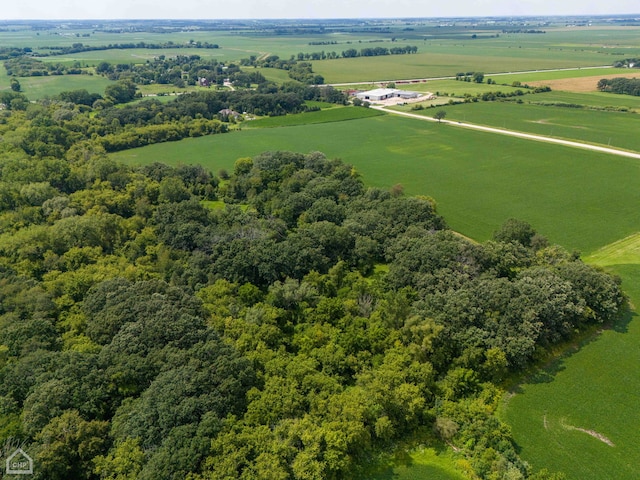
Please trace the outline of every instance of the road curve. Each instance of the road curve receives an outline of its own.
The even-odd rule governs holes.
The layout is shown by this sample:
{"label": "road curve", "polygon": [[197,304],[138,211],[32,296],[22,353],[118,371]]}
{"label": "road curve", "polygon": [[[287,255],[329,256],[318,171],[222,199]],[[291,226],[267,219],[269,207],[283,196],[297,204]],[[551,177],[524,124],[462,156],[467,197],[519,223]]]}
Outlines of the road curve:
{"label": "road curve", "polygon": [[[522,132],[485,126],[476,124],[445,120],[441,120],[440,123],[463,128],[487,132],[521,138],[536,141],[557,144],[570,147],[584,149],[604,153],[632,158],[636,159],[640,159],[640,153],[584,143]],[[438,122],[438,120],[427,116],[385,109],[385,107],[372,105],[371,108],[388,113],[417,119],[425,121],[429,121]]]}

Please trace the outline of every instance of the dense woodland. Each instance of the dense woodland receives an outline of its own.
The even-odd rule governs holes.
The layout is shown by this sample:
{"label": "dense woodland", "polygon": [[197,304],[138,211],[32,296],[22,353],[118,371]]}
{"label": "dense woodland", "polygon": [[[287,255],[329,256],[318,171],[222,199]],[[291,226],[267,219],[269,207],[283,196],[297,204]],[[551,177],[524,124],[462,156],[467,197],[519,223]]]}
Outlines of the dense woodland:
{"label": "dense woodland", "polygon": [[[77,89],[33,104],[18,89],[0,92],[0,338],[0,444],[23,446],[35,458],[37,479],[321,479],[366,478],[391,455],[419,443],[453,447],[470,479],[559,479],[563,476],[544,471],[535,473],[519,457],[508,427],[494,415],[506,382],[549,354],[551,348],[586,330],[614,320],[625,302],[616,279],[582,263],[577,255],[550,244],[523,221],[509,220],[482,245],[450,231],[431,197],[404,197],[400,185],[388,191],[366,187],[352,166],[319,153],[270,152],[237,160],[232,172],[211,173],[197,165],[132,167],[113,163],[107,152],[153,143],[229,131],[224,109],[261,116],[304,112],[307,100],[346,103],[342,92],[292,83],[277,86],[252,76],[255,90],[207,91],[182,95],[165,104],[152,99],[135,103],[137,75],[180,72],[180,79],[239,74],[191,56],[157,60],[134,71],[125,66],[100,66],[100,73],[120,79],[100,95]],[[289,66],[308,76],[304,61]]]}
{"label": "dense woodland", "polygon": [[384,456],[412,444],[451,445],[460,453],[461,465],[473,479],[562,478],[543,471],[535,474],[519,458],[508,428],[493,415],[502,393],[499,385],[581,330],[613,320],[624,303],[617,280],[581,262],[577,256],[549,243],[524,222],[508,220],[489,243],[479,244],[451,232],[429,197],[403,197],[400,187],[387,191],[365,187],[353,166],[317,153],[270,152],[236,161],[233,171],[216,176],[196,165],[127,167],[107,159],[101,128],[148,124],[143,112],[156,108],[155,117],[199,106],[203,122],[218,109],[218,96],[185,96],[166,106],[154,103],[97,111],[91,120],[84,112],[86,105],[52,100],[2,111],[0,154],[0,442],[22,445],[35,457],[38,479],[330,479],[366,477]]}

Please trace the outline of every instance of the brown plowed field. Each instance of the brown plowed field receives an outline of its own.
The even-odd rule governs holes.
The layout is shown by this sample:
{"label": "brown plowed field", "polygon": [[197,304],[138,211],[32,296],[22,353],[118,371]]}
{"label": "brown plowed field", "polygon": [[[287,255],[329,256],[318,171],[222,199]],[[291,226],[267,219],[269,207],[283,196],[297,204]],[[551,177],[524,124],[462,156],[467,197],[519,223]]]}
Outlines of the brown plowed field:
{"label": "brown plowed field", "polygon": [[630,78],[636,78],[636,75],[630,75],[613,74],[611,75],[603,75],[586,77],[574,78],[527,82],[531,86],[550,86],[555,91],[582,92],[592,92],[597,91],[597,85],[599,80],[605,78],[615,78],[619,77]]}

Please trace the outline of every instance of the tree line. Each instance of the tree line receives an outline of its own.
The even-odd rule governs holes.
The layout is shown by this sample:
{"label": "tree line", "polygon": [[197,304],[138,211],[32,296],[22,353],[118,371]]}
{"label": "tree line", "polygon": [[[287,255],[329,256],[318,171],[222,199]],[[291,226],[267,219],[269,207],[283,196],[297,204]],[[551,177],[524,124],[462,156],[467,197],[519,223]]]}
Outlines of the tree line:
{"label": "tree line", "polygon": [[619,78],[603,79],[599,80],[597,85],[598,91],[620,94],[624,94],[636,96],[640,96],[640,79],[634,78],[629,78],[617,77]]}
{"label": "tree line", "polygon": [[21,92],[7,91],[0,92],[0,101],[9,113],[3,120],[8,128],[15,132],[10,141],[30,156],[64,158],[69,149],[79,142],[87,142],[111,152],[157,143],[226,132],[229,130],[229,121],[237,121],[222,112],[229,110],[251,115],[274,116],[303,112],[309,109],[305,101],[316,100],[346,105],[347,98],[345,94],[330,87],[318,88],[292,82],[277,86],[266,82],[255,90],[217,91],[202,91],[181,95],[169,102],[164,103],[154,99],[146,99],[134,104],[126,104],[139,97],[136,85],[129,80],[121,80],[105,88],[105,95],[91,93],[84,89],[62,92],[54,97],[31,103]]}

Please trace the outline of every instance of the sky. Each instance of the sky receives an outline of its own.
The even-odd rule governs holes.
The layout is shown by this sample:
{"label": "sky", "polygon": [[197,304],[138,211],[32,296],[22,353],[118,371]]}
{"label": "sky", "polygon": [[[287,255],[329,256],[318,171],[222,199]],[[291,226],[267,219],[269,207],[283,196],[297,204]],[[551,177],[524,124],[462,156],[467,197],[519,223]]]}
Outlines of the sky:
{"label": "sky", "polygon": [[19,1],[5,0],[0,11],[0,20],[27,19],[222,19],[313,18],[397,18],[420,17],[501,16],[577,15],[603,15],[640,14],[640,2],[636,0],[459,0],[437,1],[415,0],[37,0]]}

